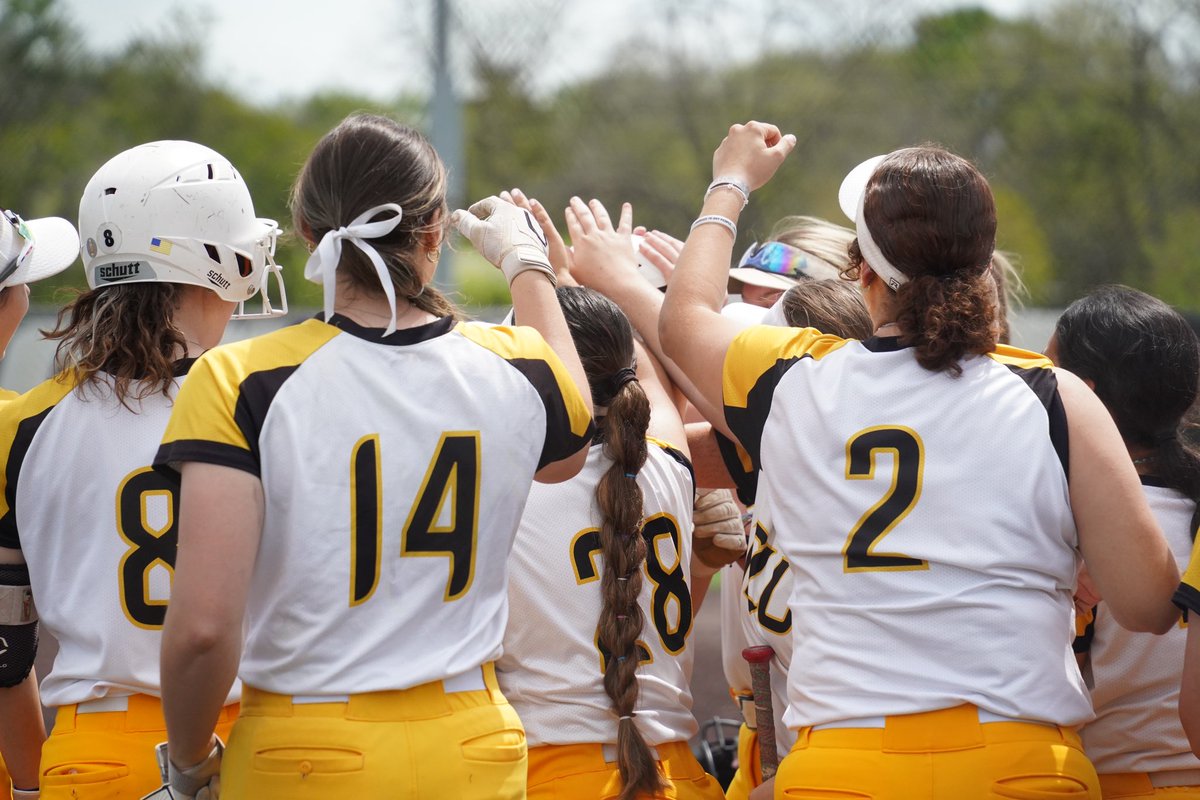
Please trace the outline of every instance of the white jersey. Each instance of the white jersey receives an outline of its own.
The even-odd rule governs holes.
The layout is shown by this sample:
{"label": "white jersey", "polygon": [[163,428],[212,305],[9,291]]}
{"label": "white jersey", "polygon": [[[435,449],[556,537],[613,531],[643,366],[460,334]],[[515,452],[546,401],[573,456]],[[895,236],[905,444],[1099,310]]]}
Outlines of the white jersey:
{"label": "white jersey", "polygon": [[498,657],[507,614],[506,561],[535,470],[579,451],[592,433],[585,402],[557,357],[534,329],[457,324],[448,318],[388,335],[335,316],[330,324],[314,319],[259,337],[217,348],[200,357],[182,390],[156,460],[161,465],[200,461],[241,469],[260,478],[265,499],[263,528],[247,601],[246,637],[239,674],[248,685],[274,693],[323,696],[397,690],[461,675]]}
{"label": "white jersey", "polygon": [[1053,370],[1045,358],[1009,348],[963,360],[961,377],[926,371],[896,339],[846,340],[807,329],[755,327],[737,336],[723,365],[726,421],[761,472],[757,499],[772,542],[792,565],[793,587],[789,601],[793,641],[786,721],[793,728],[846,720],[923,712],[969,703],[997,715],[1073,726],[1091,718],[1091,705],[1071,651],[1077,537],[1068,497],[1066,424]]}
{"label": "white jersey", "polygon": [[[1177,711],[1187,631],[1181,623],[1162,636],[1127,631],[1116,623],[1103,601],[1096,608],[1084,672],[1089,677],[1096,718],[1081,730],[1085,750],[1099,773],[1152,772],[1192,769],[1197,766]],[[1196,503],[1175,490],[1157,484],[1153,478],[1142,477],[1146,497],[1181,569],[1187,566],[1193,545],[1190,529]]]}
{"label": "white jersey", "polygon": [[[77,389],[68,374],[42,383],[27,394],[0,407],[0,441],[6,449],[0,517],[0,546],[19,548],[28,562],[32,589],[42,625],[60,644],[52,669],[41,684],[42,702],[51,707],[134,693],[160,696],[159,659],[162,625],[168,602],[177,541],[176,517],[178,482],[151,469],[154,456],[171,411],[171,400],[158,392],[122,407],[111,390],[111,379],[102,373],[84,389]],[[235,684],[228,702],[237,700],[241,687]]]}
{"label": "white jersey", "polygon": [[[777,747],[781,760],[796,742],[796,731],[785,725],[784,716],[788,706],[788,687],[793,648],[792,629],[792,613],[788,605],[793,582],[789,561],[772,541],[769,533],[774,527],[768,517],[770,502],[755,505],[755,521],[750,543],[744,580],[739,592],[742,633],[748,646],[766,645],[773,649],[774,655],[770,663],[772,698]],[[806,676],[798,673],[795,680],[804,681]]]}
{"label": "white jersey", "polygon": [[[600,517],[595,501],[595,487],[612,462],[598,445],[590,449],[585,469],[569,482],[533,486],[510,561],[510,618],[496,672],[502,691],[521,717],[530,747],[544,744],[615,743],[618,721],[603,685],[602,655],[597,645],[597,625],[602,607],[600,574],[605,567],[598,536]],[[677,451],[651,439],[646,463],[636,478],[644,496],[643,535],[648,546],[639,601],[645,620],[642,636],[643,660],[637,672],[639,691],[634,722],[650,745],[689,740],[699,729],[691,711],[690,681],[693,653],[688,644],[692,623],[690,584],[691,533],[694,490],[690,463]]]}

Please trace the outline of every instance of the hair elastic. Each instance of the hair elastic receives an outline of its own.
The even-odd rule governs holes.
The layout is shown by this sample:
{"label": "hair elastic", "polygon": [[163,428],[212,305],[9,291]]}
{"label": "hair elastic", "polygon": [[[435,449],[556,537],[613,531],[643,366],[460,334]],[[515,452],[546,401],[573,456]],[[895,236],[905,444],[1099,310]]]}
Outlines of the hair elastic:
{"label": "hair elastic", "polygon": [[628,715],[623,715],[619,717],[619,720],[632,720],[635,712]]}
{"label": "hair elastic", "polygon": [[1177,430],[1171,429],[1157,434],[1154,439],[1156,445],[1161,445],[1169,443],[1173,441],[1177,438]]}
{"label": "hair elastic", "polygon": [[623,473],[626,478],[636,479],[637,475],[636,473]]}
{"label": "hair elastic", "polygon": [[609,398],[614,398],[626,384],[637,380],[636,371],[631,367],[623,367],[605,379],[602,390],[603,394]]}
{"label": "hair elastic", "polygon": [[[348,240],[366,255],[374,266],[392,314],[384,335],[390,335],[396,331],[396,301],[394,285],[384,262],[378,251],[367,242],[391,233],[399,224],[403,214],[401,206],[395,203],[385,203],[369,209],[357,216],[347,225],[326,232],[306,263],[304,272],[305,278],[323,284],[325,321],[329,320],[333,314],[336,285],[336,271],[340,264],[343,240]],[[394,216],[373,222],[368,222],[373,216],[386,211],[395,211]]]}

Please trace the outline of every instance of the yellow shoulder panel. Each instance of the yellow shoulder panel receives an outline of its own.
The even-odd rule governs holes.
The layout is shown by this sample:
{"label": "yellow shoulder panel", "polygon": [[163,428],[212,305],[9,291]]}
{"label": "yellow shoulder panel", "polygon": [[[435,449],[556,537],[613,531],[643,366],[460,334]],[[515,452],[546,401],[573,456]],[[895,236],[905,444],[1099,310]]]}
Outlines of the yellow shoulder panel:
{"label": "yellow shoulder panel", "polygon": [[537,360],[545,362],[550,368],[567,411],[571,433],[579,437],[585,436],[589,430],[592,420],[583,397],[558,356],[535,329],[525,326],[489,326],[466,323],[459,323],[454,330],[469,340],[509,361],[524,360]]}
{"label": "yellow shoulder panel", "polygon": [[1053,364],[1047,357],[1041,354],[1006,345],[998,345],[995,351],[989,354],[992,359],[1004,365],[1031,369],[1036,368],[1052,368]]}
{"label": "yellow shoulder panel", "polygon": [[233,418],[243,382],[253,374],[280,368],[297,366],[322,346],[340,334],[340,330],[319,320],[312,319],[260,336],[217,347],[201,356],[189,372],[181,387],[163,439],[164,444],[186,440],[203,441],[249,449],[249,443]]}
{"label": "yellow shoulder panel", "polygon": [[723,369],[723,404],[728,407],[745,408],[748,402],[748,395],[761,378],[780,362],[805,357],[820,359],[841,348],[850,340],[822,333],[812,328],[801,329],[772,326],[753,326],[741,332],[731,344],[726,354]]}
{"label": "yellow shoulder panel", "polygon": [[0,404],[0,517],[8,514],[7,485],[8,465],[19,428],[24,421],[39,416],[60,402],[76,385],[73,373],[64,372],[43,382],[23,395],[13,394],[12,398]]}

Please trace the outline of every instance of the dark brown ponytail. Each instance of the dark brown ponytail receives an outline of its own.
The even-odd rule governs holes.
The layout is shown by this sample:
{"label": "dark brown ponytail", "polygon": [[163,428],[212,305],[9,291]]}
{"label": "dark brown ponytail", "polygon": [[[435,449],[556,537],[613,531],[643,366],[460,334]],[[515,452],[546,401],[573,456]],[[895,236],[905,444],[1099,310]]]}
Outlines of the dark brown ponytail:
{"label": "dark brown ponytail", "polygon": [[646,435],[650,419],[650,403],[632,373],[634,354],[631,328],[623,313],[611,301],[588,288],[559,287],[558,297],[588,379],[598,415],[598,425],[605,455],[613,461],[596,488],[596,501],[601,514],[600,539],[603,561],[601,584],[603,605],[598,623],[598,644],[604,656],[604,687],[617,717],[617,762],[622,781],[620,800],[631,800],[640,795],[652,795],[666,787],[655,759],[637,726],[635,711],[639,692],[637,672],[643,650],[638,641],[646,621],[637,600],[642,588],[642,569],[647,546],[642,535],[643,494],[635,478],[647,459]]}

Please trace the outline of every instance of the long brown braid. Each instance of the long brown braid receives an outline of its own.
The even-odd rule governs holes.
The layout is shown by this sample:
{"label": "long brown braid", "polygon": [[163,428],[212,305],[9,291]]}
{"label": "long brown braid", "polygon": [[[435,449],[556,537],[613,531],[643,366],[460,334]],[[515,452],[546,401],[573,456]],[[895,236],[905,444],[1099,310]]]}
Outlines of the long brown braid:
{"label": "long brown braid", "polygon": [[640,795],[652,795],[666,787],[655,758],[636,724],[635,713],[639,692],[637,673],[643,646],[638,643],[646,621],[638,601],[642,586],[642,569],[646,556],[646,544],[642,535],[643,495],[635,477],[647,459],[646,435],[650,419],[650,403],[632,372],[634,358],[632,328],[618,306],[596,292],[580,287],[559,287],[558,297],[588,379],[595,408],[607,410],[597,419],[605,455],[613,462],[596,487],[596,501],[602,517],[600,535],[603,563],[601,586],[603,604],[598,624],[598,644],[604,656],[604,687],[617,717],[617,763],[623,786],[618,800],[631,800]]}

